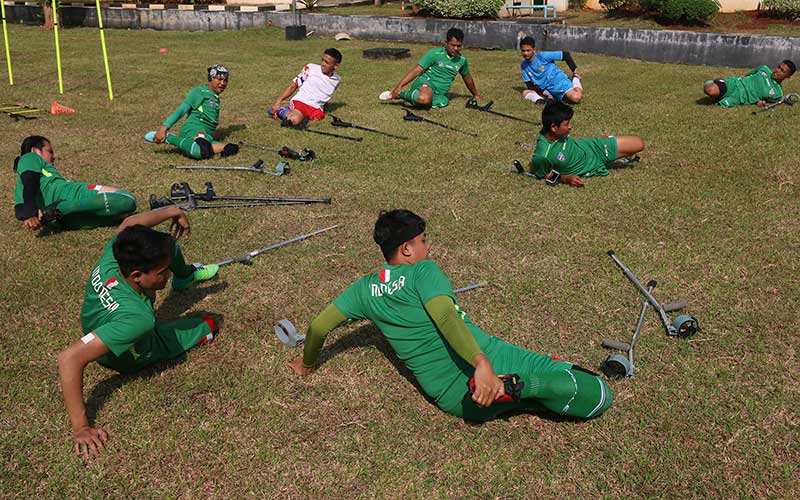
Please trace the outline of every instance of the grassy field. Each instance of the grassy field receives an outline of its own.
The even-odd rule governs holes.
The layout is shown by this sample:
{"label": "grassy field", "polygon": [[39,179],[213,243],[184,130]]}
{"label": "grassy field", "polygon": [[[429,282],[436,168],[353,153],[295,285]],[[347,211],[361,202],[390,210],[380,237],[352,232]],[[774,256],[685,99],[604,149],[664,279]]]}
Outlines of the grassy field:
{"label": "grassy field", "polygon": [[[690,29],[696,31],[707,31],[729,33],[741,33],[780,36],[800,36],[800,23],[766,18],[753,19],[752,12],[719,13],[705,26],[686,27],[664,24],[651,15],[629,12],[608,12],[578,9],[570,9],[564,12],[559,12],[559,17],[564,17],[566,25],[642,29]],[[404,16],[411,15],[410,7],[406,6],[406,10],[401,10],[401,2],[389,2],[380,6],[362,5],[318,8],[314,11],[341,15]],[[541,17],[541,10],[531,17]]]}
{"label": "grassy field", "polygon": [[[10,26],[15,87],[2,86],[1,100],[47,107],[53,99],[79,112],[16,122],[2,115],[2,205],[0,311],[4,324],[0,340],[0,498],[793,498],[800,490],[798,335],[800,303],[798,110],[786,107],[754,117],[749,106],[730,110],[696,103],[705,79],[741,73],[740,69],[670,65],[577,54],[587,94],[573,121],[575,137],[639,133],[648,144],[640,165],[588,180],[587,188],[551,187],[486,165],[531,155],[514,141],[535,142],[537,128],[464,108],[467,92],[459,80],[452,88],[450,108],[419,114],[481,135],[474,138],[403,120],[401,105],[379,103],[376,95],[396,83],[429,46],[411,44],[412,59],[384,62],[363,60],[361,50],[382,43],[311,38],[288,44],[279,29],[206,33],[107,30],[116,100],[108,103],[97,29],[70,29],[62,32],[65,92],[58,96],[52,36],[30,27]],[[617,396],[611,410],[595,421],[575,423],[540,415],[519,415],[476,426],[448,416],[427,401],[371,323],[357,323],[329,335],[319,368],[309,379],[297,380],[284,365],[301,352],[278,343],[271,328],[278,319],[289,318],[302,328],[346,286],[382,263],[370,231],[380,208],[411,208],[428,219],[434,258],[457,286],[485,280],[490,286],[460,296],[461,306],[487,331],[524,346],[596,368],[605,357],[601,339],[628,337],[641,305],[640,296],[605,254],[611,247],[643,280],[658,279],[655,296],[666,302],[685,298],[704,331],[689,341],[668,338],[652,313],[642,331],[635,379],[610,383]],[[183,293],[161,293],[157,313],[160,319],[208,311],[225,316],[220,338],[182,358],[135,376],[121,376],[92,363],[84,373],[90,419],[111,434],[106,452],[88,463],[76,459],[58,383],[56,354],[81,335],[79,317],[85,282],[112,229],[60,233],[38,238],[14,220],[12,161],[24,136],[39,133],[52,139],[59,169],[67,178],[124,187],[134,192],[143,208],[150,193],[166,195],[172,182],[187,181],[196,188],[211,179],[219,194],[333,196],[334,205],[191,212],[193,234],[182,246],[189,262],[217,260],[338,222],[340,229],[259,257],[251,266],[224,267],[218,279]],[[170,165],[187,163],[172,148],[144,143],[142,135],[162,122],[192,86],[204,83],[206,67],[219,61],[232,70],[219,125],[226,140],[315,149],[320,160],[296,164],[290,176],[175,171]],[[299,70],[335,43],[343,52],[342,83],[330,106],[341,119],[411,137],[403,142],[364,133],[360,144],[279,128],[263,111]],[[521,100],[517,52],[465,50],[479,90],[500,111],[538,120],[539,108]],[[278,155],[245,149],[227,164],[276,163]],[[786,82],[785,91],[800,91],[796,77]],[[342,133],[327,122],[313,128]]]}

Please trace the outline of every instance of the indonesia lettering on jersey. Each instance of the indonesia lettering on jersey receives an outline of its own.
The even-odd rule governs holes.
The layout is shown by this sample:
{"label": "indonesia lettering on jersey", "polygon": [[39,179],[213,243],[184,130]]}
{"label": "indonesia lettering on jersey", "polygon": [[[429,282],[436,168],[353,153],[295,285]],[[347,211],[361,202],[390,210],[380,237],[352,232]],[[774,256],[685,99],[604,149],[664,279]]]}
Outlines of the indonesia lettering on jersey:
{"label": "indonesia lettering on jersey", "polygon": [[92,273],[90,281],[93,289],[97,295],[97,299],[106,310],[110,312],[114,311],[119,307],[119,303],[110,295],[110,290],[120,284],[115,277],[108,278],[104,283],[100,275],[100,266],[97,266]]}
{"label": "indonesia lettering on jersey", "polygon": [[292,81],[299,87],[299,91],[290,99],[299,101],[318,109],[322,109],[327,102],[331,99],[340,81],[339,75],[335,72],[330,76],[324,74],[319,64],[308,64],[303,69]]}
{"label": "indonesia lettering on jersey", "polygon": [[370,284],[370,292],[372,297],[380,297],[386,294],[391,295],[404,287],[405,283],[405,276],[401,276],[397,279],[393,281],[391,279],[391,270],[387,269],[381,269],[379,273],[379,279],[380,283],[376,284]]}

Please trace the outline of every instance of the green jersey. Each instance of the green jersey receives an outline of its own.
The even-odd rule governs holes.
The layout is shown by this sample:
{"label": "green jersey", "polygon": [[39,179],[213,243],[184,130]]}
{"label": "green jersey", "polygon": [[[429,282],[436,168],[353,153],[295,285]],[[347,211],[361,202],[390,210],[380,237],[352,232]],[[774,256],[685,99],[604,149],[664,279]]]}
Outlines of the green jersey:
{"label": "green jersey", "polygon": [[719,101],[720,106],[731,107],[740,104],[755,104],[761,100],[777,100],[784,96],[782,85],[772,78],[772,70],[768,65],[763,65],[751,71],[745,77],[732,77],[724,79],[727,90],[725,94]]}
{"label": "green jersey", "polygon": [[139,358],[141,354],[136,352],[134,345],[143,338],[153,333],[155,325],[153,306],[153,298],[135,291],[123,278],[113,252],[114,237],[106,246],[101,257],[92,272],[86,285],[85,294],[80,316],[83,333],[94,333],[111,352],[97,360],[104,364],[113,365],[117,358],[130,351],[134,358]]}
{"label": "green jersey", "polygon": [[612,137],[604,138],[595,138],[575,139],[570,136],[550,142],[543,134],[539,134],[532,160],[532,172],[539,178],[544,178],[551,169],[559,172],[563,175],[579,175],[585,177],[608,175],[606,164],[617,158],[617,150],[616,139]]}
{"label": "green jersey", "polygon": [[[180,130],[180,136],[193,138],[199,136],[203,136],[213,142],[213,135],[218,125],[221,102],[220,98],[218,94],[209,89],[208,85],[203,85],[191,89],[187,95],[183,104],[189,107],[189,113],[184,124]],[[169,127],[173,124],[164,123]]]}
{"label": "green jersey", "polygon": [[[424,391],[438,402],[454,384],[462,384],[463,372],[471,371],[471,366],[457,355],[447,343],[426,311],[423,305],[435,297],[444,295],[451,298],[458,313],[469,329],[481,350],[485,350],[493,338],[475,326],[457,304],[449,279],[433,261],[425,260],[412,265],[384,265],[378,273],[365,276],[354,283],[334,300],[333,304],[349,319],[368,319],[374,322],[391,345],[398,357],[414,375]],[[465,393],[466,387],[456,387],[458,393]]]}
{"label": "green jersey", "polygon": [[70,183],[61,176],[54,166],[45,161],[37,154],[33,152],[29,152],[20,157],[17,167],[17,180],[14,193],[14,201],[15,205],[23,204],[23,186],[21,176],[24,172],[31,171],[40,174],[39,186],[39,190],[36,196],[36,203],[38,207],[43,208],[55,202],[60,199],[60,195]]}
{"label": "green jersey", "polygon": [[424,78],[431,87],[435,94],[446,94],[449,90],[457,74],[464,76],[469,75],[468,63],[466,57],[459,53],[454,57],[450,57],[447,53],[444,47],[430,49],[417,63],[425,70],[420,78]]}

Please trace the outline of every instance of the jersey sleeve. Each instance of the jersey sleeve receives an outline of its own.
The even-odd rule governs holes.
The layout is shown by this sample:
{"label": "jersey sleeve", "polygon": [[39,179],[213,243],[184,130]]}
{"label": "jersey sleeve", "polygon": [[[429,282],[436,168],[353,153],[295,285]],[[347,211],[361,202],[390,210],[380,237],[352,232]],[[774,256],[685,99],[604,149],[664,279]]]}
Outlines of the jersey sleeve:
{"label": "jersey sleeve", "polygon": [[310,70],[307,64],[294,79],[293,82],[298,88],[303,86],[304,82],[309,78]]}
{"label": "jersey sleeve", "polygon": [[346,318],[351,320],[366,319],[361,298],[359,293],[359,289],[366,289],[364,282],[366,278],[362,278],[352,284],[332,302]]}
{"label": "jersey sleeve", "polygon": [[459,71],[462,76],[466,76],[470,74],[468,65],[468,61],[465,56],[464,58],[464,62]]}
{"label": "jersey sleeve", "polygon": [[196,87],[191,89],[184,100],[183,104],[187,105],[192,109],[197,109],[202,103],[204,99],[203,93],[201,92],[200,88]]}
{"label": "jersey sleeve", "polygon": [[435,297],[440,296],[446,296],[452,298],[455,302],[455,296],[449,279],[439,267],[432,261],[428,260],[424,260],[417,265],[414,281],[415,287],[422,303],[425,304]]}
{"label": "jersey sleeve", "polygon": [[437,49],[433,48],[428,50],[418,62],[419,66],[426,70],[433,65],[436,59],[435,52]]}
{"label": "jersey sleeve", "polygon": [[560,51],[546,51],[542,52],[537,52],[537,56],[541,59],[547,62],[552,62],[559,61],[563,60],[563,53]]}
{"label": "jersey sleeve", "polygon": [[140,339],[153,331],[155,324],[155,319],[151,316],[146,316],[129,312],[121,311],[111,322],[104,324],[93,331],[109,349],[115,356],[120,356],[130,349]]}
{"label": "jersey sleeve", "polygon": [[532,156],[531,165],[531,171],[537,178],[541,179],[545,177],[550,170],[549,162],[547,161],[546,156],[536,153]]}
{"label": "jersey sleeve", "polygon": [[17,165],[17,174],[21,176],[25,172],[32,172],[40,174],[43,166],[44,161],[35,153],[29,153],[20,157],[20,159]]}

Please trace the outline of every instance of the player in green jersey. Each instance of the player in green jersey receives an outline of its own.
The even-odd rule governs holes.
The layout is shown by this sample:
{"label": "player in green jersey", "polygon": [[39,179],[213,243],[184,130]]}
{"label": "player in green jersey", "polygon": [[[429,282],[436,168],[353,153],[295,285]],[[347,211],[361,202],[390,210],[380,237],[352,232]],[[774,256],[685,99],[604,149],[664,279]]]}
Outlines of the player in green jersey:
{"label": "player in green jersey", "polygon": [[40,136],[29,136],[23,140],[20,149],[20,155],[15,159],[14,170],[17,178],[14,192],[15,214],[16,218],[22,221],[25,228],[37,230],[44,225],[52,225],[68,229],[91,228],[118,224],[123,218],[136,210],[136,200],[132,193],[114,187],[66,181],[54,167],[55,157],[51,143],[47,138]]}
{"label": "player in green jersey", "polygon": [[[107,434],[103,429],[91,427],[83,400],[83,371],[92,360],[122,373],[131,373],[149,365],[174,358],[195,346],[212,340],[217,331],[212,317],[199,317],[166,322],[155,321],[153,306],[157,291],[163,289],[173,273],[173,289],[183,289],[193,282],[211,279],[219,270],[217,265],[195,266],[186,264],[175,239],[190,233],[189,223],[183,211],[175,205],[127,217],[122,223],[116,236],[108,243],[88,279],[81,314],[81,324],[84,336],[58,354],[58,366],[63,397],[72,426],[75,453],[88,458],[90,451],[97,454],[107,439]],[[171,221],[172,234],[157,231],[151,228],[167,220]]]}
{"label": "player in green jersey", "polygon": [[473,421],[486,421],[511,410],[540,410],[544,408],[558,414],[580,418],[595,418],[610,407],[613,396],[605,382],[596,374],[572,364],[524,349],[489,335],[472,323],[457,301],[448,278],[434,262],[427,259],[430,246],[425,237],[425,220],[405,209],[381,213],[375,225],[374,238],[387,261],[377,273],[367,275],[352,284],[312,321],[306,336],[303,355],[288,364],[291,369],[302,377],[311,373],[327,333],[348,320],[368,319],[374,322],[404,364],[414,375],[422,389],[447,413]]}
{"label": "player in green jersey", "polygon": [[581,188],[586,184],[582,177],[603,176],[608,175],[608,167],[616,162],[627,164],[638,159],[635,155],[644,149],[644,142],[640,136],[611,136],[599,138],[574,139],[569,135],[572,129],[571,120],[573,116],[573,109],[565,103],[555,101],[547,104],[542,113],[542,128],[538,137],[531,163],[531,172],[539,178],[548,180],[552,184],[560,182]]}
{"label": "player in green jersey", "polygon": [[[449,100],[446,94],[452,85],[456,75],[460,74],[464,82],[474,99],[482,99],[478,93],[472,76],[469,71],[467,60],[461,53],[463,42],[464,34],[459,28],[452,28],[447,32],[444,47],[430,49],[420,60],[418,64],[407,73],[393,90],[380,93],[380,100],[402,99],[413,104],[425,107],[440,108],[448,105]],[[403,87],[413,81],[413,85],[407,90],[402,92]]]}
{"label": "player in green jersey", "polygon": [[706,95],[717,100],[718,104],[724,107],[731,107],[742,104],[756,104],[761,107],[766,106],[767,102],[779,100],[784,94],[782,82],[792,76],[796,70],[796,65],[789,59],[783,61],[773,69],[763,65],[742,76],[707,81],[704,86],[704,91]]}
{"label": "player in green jersey", "polygon": [[[208,69],[208,84],[192,88],[187,95],[184,101],[163,123],[157,131],[150,131],[145,136],[145,141],[159,143],[167,143],[178,147],[187,156],[194,159],[205,159],[210,158],[215,154],[219,154],[223,157],[238,154],[239,146],[231,143],[224,145],[215,141],[214,136],[218,123],[221,104],[220,95],[227,87],[229,79],[229,73],[226,67],[221,65],[214,65]],[[177,135],[166,132],[185,115],[186,119]]]}

